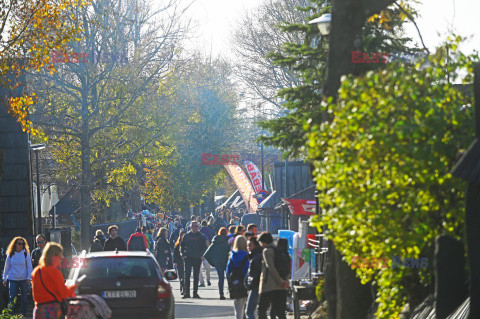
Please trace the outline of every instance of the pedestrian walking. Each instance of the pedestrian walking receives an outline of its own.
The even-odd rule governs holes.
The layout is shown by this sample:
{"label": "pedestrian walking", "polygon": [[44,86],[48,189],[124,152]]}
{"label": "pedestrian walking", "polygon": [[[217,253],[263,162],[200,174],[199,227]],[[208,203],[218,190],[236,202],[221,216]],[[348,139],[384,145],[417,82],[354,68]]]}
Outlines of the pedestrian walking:
{"label": "pedestrian walking", "polygon": [[249,253],[250,266],[246,277],[245,278],[245,285],[249,291],[246,307],[246,319],[255,319],[255,312],[258,302],[258,298],[259,294],[258,292],[262,267],[262,261],[263,257],[262,253],[263,249],[258,242],[256,238],[252,236],[247,242],[247,246]]}
{"label": "pedestrian walking", "polygon": [[207,259],[210,264],[215,267],[218,275],[218,287],[220,296],[220,300],[225,300],[224,291],[224,284],[225,274],[229,253],[230,249],[228,243],[227,234],[227,230],[225,227],[221,227],[218,232],[218,234],[212,240],[212,242],[204,254],[205,259]]}
{"label": "pedestrian walking", "polygon": [[65,285],[63,276],[58,268],[63,257],[63,250],[62,246],[56,243],[48,243],[44,249],[42,256],[39,262],[39,266],[35,268],[32,274],[32,292],[35,303],[35,307],[33,313],[33,319],[52,319],[63,318],[64,313],[62,311],[61,304],[64,299],[71,297],[75,297],[75,293],[76,285],[70,286]]}
{"label": "pedestrian walking", "polygon": [[122,251],[126,251],[127,247],[124,240],[120,237],[118,235],[118,227],[117,225],[113,225],[108,228],[108,233],[110,237],[105,241],[104,250],[105,251],[116,251],[114,250]]}
{"label": "pedestrian walking", "polygon": [[95,238],[98,238],[102,246],[103,249],[106,239],[106,238],[102,230],[98,229],[97,231],[96,229],[96,233]]}
{"label": "pedestrian walking", "polygon": [[39,261],[42,255],[44,249],[46,245],[46,238],[43,234],[39,234],[38,236],[37,234],[36,240],[37,248],[34,249],[31,254],[32,261],[32,265],[33,269],[37,267],[39,265]]}
{"label": "pedestrian walking", "polygon": [[201,298],[198,294],[199,274],[201,262],[206,248],[206,241],[204,237],[200,232],[198,223],[195,221],[191,221],[191,230],[184,237],[181,244],[181,252],[184,259],[185,267],[185,295],[181,298],[190,298],[190,277],[193,269],[193,298]]}
{"label": "pedestrian walking", "polygon": [[231,247],[233,247],[233,243],[234,243],[236,237],[240,235],[244,235],[245,233],[245,227],[241,225],[237,226],[236,226],[234,234],[230,237],[228,242]]}
{"label": "pedestrian walking", "polygon": [[89,249],[89,252],[96,252],[103,251],[104,249],[104,242],[102,245],[101,236],[104,233],[100,230],[97,230],[97,232],[93,240]]}
{"label": "pedestrian walking", "polygon": [[154,242],[153,238],[149,233],[148,235],[147,227],[145,226],[142,227],[142,232],[145,236],[147,240],[147,248],[152,251],[154,250]]}
{"label": "pedestrian walking", "polygon": [[[205,287],[205,283],[202,269],[206,270],[205,271],[205,276],[207,280],[207,285],[210,286],[211,284],[210,280],[211,276],[210,277],[211,266],[208,261],[204,258],[203,257],[199,276],[200,282],[200,286],[198,287]],[[207,247],[211,242],[213,237],[213,233],[211,229],[208,225],[206,220],[202,220],[200,232],[203,234],[207,241]]]}
{"label": "pedestrian walking", "polygon": [[162,227],[159,231],[157,237],[155,245],[156,255],[157,260],[161,268],[164,270],[168,269],[168,265],[172,258],[171,255],[171,250],[170,245],[167,238],[167,234],[168,232],[166,228]]}
{"label": "pedestrian walking", "polygon": [[247,231],[252,232],[254,237],[257,237],[258,229],[256,225],[252,223],[247,225]]}
{"label": "pedestrian walking", "polygon": [[177,241],[174,246],[173,253],[173,255],[174,265],[177,270],[180,286],[180,290],[182,295],[186,294],[185,293],[185,285],[184,278],[185,274],[184,261],[181,255],[180,249],[181,245],[181,243],[185,234],[185,232],[182,227],[180,231]]}
{"label": "pedestrian walking", "polygon": [[32,265],[28,243],[24,237],[15,237],[10,243],[7,249],[7,257],[5,263],[3,274],[3,285],[6,286],[8,282],[9,296],[9,304],[13,302],[17,295],[19,288],[21,292],[21,314],[26,317],[28,302],[28,289],[31,284]]}
{"label": "pedestrian walking", "polygon": [[[290,274],[289,272],[290,266],[290,260],[280,261],[277,265],[275,262],[275,254],[279,254],[278,259],[279,261],[284,254],[283,248],[278,250],[274,245],[271,233],[267,232],[262,232],[259,237],[258,241],[263,248],[262,257],[262,270],[260,278],[258,309],[258,319],[267,319],[266,312],[271,305],[270,318],[276,318],[285,319],[286,299],[289,285],[287,279]],[[283,241],[279,239],[281,246]],[[278,268],[282,265],[282,270]],[[288,248],[288,240],[287,242],[287,250]]]}
{"label": "pedestrian walking", "polygon": [[175,229],[170,236],[169,239],[170,244],[172,249],[176,243],[179,236],[180,231],[183,230],[183,225],[178,221],[176,221],[175,224]]}
{"label": "pedestrian walking", "polygon": [[137,227],[136,232],[130,236],[130,237],[127,243],[127,250],[130,251],[146,251],[148,246],[147,240],[145,236],[141,231],[140,227]]}
{"label": "pedestrian walking", "polygon": [[243,319],[245,314],[245,309],[248,293],[244,283],[244,279],[247,274],[249,266],[249,262],[247,248],[247,242],[245,237],[239,234],[235,239],[232,251],[228,260],[226,272],[229,286],[230,298],[234,300],[234,306],[236,319]]}

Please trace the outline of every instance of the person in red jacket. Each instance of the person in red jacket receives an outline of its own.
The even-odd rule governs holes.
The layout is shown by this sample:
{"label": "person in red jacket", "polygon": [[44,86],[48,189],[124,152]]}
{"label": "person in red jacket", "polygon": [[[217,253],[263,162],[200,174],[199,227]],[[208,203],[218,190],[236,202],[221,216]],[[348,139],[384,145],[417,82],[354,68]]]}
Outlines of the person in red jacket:
{"label": "person in red jacket", "polygon": [[145,251],[148,247],[148,245],[146,237],[142,232],[140,227],[137,227],[136,232],[131,235],[127,243],[127,250],[130,251]]}
{"label": "person in red jacket", "polygon": [[33,314],[33,319],[39,319],[62,318],[61,303],[64,299],[75,296],[76,285],[70,286],[65,285],[63,276],[58,268],[62,260],[63,249],[61,245],[52,242],[47,244],[39,261],[39,266],[35,268],[32,274],[32,292],[35,303]]}

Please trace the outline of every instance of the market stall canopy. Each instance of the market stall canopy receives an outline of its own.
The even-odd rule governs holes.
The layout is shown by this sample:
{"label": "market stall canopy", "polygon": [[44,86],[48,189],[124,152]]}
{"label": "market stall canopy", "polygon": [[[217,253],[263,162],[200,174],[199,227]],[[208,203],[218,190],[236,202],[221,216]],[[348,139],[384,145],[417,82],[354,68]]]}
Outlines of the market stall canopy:
{"label": "market stall canopy", "polygon": [[229,205],[235,200],[237,196],[240,196],[240,194],[238,190],[236,190],[224,203],[216,208],[216,211],[220,211],[224,209]]}
{"label": "market stall canopy", "polygon": [[273,210],[275,206],[278,202],[279,200],[277,197],[277,192],[275,191],[273,191],[270,195],[259,204],[259,210],[264,209],[262,210],[271,209]]}
{"label": "market stall canopy", "polygon": [[303,215],[310,216],[315,214],[316,202],[315,200],[301,199],[288,199],[282,198],[282,200],[288,207],[292,215]]}

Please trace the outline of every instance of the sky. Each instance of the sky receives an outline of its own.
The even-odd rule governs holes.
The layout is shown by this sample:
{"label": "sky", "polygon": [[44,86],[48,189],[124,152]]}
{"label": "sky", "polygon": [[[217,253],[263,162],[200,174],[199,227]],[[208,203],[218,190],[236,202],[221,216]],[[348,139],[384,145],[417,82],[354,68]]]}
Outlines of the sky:
{"label": "sky", "polygon": [[[187,48],[199,50],[207,55],[232,57],[230,37],[236,27],[236,23],[242,16],[245,10],[252,10],[264,0],[195,0],[187,13],[198,25],[192,32],[192,39],[188,41]],[[425,0],[417,6],[420,16],[416,21],[426,45],[430,50],[438,45],[444,37],[438,37],[437,32],[445,36],[452,27],[459,34],[465,36],[475,35],[464,47],[466,52],[470,53],[473,49],[480,50],[480,19],[477,18],[480,11],[480,1],[468,0]],[[419,41],[418,33],[411,22],[407,27],[407,32],[415,41]]]}

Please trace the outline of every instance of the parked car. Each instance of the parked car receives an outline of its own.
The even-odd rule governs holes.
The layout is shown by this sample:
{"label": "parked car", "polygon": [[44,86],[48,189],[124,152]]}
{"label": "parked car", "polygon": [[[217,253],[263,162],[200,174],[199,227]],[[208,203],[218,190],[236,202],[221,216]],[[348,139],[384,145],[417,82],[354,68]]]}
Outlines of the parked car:
{"label": "parked car", "polygon": [[111,251],[109,252],[81,253],[79,267],[71,269],[67,281],[67,285],[75,282],[85,274],[86,278],[79,283],[77,294],[96,294],[104,298],[112,311],[112,318],[162,318],[167,319],[174,318],[174,297],[168,280],[176,279],[176,274],[174,270],[163,273],[156,260],[150,252],[143,252]]}

